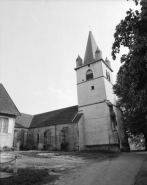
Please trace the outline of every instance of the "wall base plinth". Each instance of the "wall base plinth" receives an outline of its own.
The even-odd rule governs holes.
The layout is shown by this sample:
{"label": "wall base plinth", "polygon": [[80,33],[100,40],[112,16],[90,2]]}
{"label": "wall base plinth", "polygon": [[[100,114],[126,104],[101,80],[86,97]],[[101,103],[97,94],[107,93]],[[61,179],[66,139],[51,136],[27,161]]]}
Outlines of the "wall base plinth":
{"label": "wall base plinth", "polygon": [[103,152],[107,152],[110,153],[108,152],[112,153],[110,152],[115,153],[119,153],[120,151],[120,149],[119,144],[105,144],[103,145],[89,145],[85,146],[85,150],[88,151],[96,151],[100,152],[99,151]]}

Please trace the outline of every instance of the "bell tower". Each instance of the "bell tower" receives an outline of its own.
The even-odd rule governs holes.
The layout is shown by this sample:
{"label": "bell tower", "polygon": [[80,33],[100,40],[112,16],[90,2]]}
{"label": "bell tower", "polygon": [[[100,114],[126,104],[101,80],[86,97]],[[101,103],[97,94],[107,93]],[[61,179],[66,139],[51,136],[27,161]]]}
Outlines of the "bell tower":
{"label": "bell tower", "polygon": [[85,53],[84,62],[79,55],[76,61],[76,65],[77,81],[78,105],[78,110],[83,113],[83,118],[85,145],[85,149],[90,150],[111,150],[111,148],[119,149],[118,136],[115,129],[112,124],[110,114],[110,110],[106,102],[109,100],[110,102],[114,103],[115,97],[113,93],[112,86],[113,86],[112,75],[113,69],[112,71],[110,62],[106,57],[105,61],[102,56],[102,52],[97,45],[91,31],[90,30],[89,34]]}

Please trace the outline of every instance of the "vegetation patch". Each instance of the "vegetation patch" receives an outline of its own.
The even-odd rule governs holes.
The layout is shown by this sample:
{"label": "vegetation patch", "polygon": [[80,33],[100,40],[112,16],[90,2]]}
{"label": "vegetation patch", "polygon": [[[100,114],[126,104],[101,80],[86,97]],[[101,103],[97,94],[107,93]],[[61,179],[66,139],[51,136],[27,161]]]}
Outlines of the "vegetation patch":
{"label": "vegetation patch", "polygon": [[14,176],[8,178],[2,179],[1,180],[1,184],[4,185],[33,185],[31,184],[36,185],[40,185],[42,184],[51,182],[57,179],[59,177],[54,175],[54,176],[49,174],[49,170],[47,169],[36,169],[26,168],[24,169],[18,169],[18,174]]}
{"label": "vegetation patch", "polygon": [[[16,154],[18,155],[27,156],[27,157],[40,158],[53,158],[55,155],[55,157],[66,156],[77,157],[77,159],[80,158],[84,160],[89,159],[95,159],[104,158],[102,157],[106,158],[113,157],[111,156],[116,157],[120,155],[115,153],[114,154],[105,152],[91,151],[75,152],[69,152],[53,151],[54,152],[50,151],[29,151],[23,152],[25,151],[21,152],[20,151]],[[46,155],[41,155],[41,153],[51,154],[50,156],[48,155],[44,156]]]}
{"label": "vegetation patch", "polygon": [[135,184],[133,185],[147,185],[147,158],[145,162],[144,162],[138,175],[136,178]]}

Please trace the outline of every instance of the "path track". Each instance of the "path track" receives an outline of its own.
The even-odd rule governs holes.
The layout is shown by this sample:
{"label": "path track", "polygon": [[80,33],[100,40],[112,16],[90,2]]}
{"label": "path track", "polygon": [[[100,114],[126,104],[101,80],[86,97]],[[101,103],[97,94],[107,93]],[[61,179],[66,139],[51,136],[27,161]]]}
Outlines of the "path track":
{"label": "path track", "polygon": [[89,164],[84,166],[80,169],[78,169],[74,172],[72,171],[67,175],[63,176],[60,180],[55,183],[57,185],[134,185],[135,181],[135,178],[138,174],[143,163],[147,157],[147,152],[133,152],[129,153],[121,153],[119,157],[115,158],[108,159],[100,161],[96,161],[92,162]]}

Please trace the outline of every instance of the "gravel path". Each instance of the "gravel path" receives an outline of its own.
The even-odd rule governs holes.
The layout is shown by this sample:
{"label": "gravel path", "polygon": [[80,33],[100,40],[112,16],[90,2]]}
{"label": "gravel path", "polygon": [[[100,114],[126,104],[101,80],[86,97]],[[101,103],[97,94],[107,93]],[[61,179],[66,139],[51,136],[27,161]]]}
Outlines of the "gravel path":
{"label": "gravel path", "polygon": [[62,177],[59,181],[56,181],[55,185],[134,185],[136,176],[137,176],[143,163],[147,157],[147,152],[134,152],[130,153],[122,153],[119,157],[115,158],[113,158],[101,161],[96,161],[91,163],[86,166],[86,165],[82,168],[81,169],[69,172],[70,173]]}

